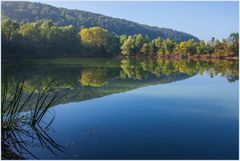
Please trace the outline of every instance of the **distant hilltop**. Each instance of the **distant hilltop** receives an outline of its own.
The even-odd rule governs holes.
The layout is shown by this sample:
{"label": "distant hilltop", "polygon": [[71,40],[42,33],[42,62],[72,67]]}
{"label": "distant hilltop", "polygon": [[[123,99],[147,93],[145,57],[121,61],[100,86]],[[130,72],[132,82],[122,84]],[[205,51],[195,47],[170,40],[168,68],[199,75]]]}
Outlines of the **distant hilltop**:
{"label": "distant hilltop", "polygon": [[137,23],[135,22],[122,19],[118,18],[112,18],[112,17],[90,12],[85,11],[60,8],[45,4],[33,2],[25,2],[21,1],[15,2],[8,2],[4,1],[6,2],[2,2],[2,15],[15,20],[20,23],[21,22],[31,22],[43,20],[50,20],[56,24],[60,26],[73,25],[77,29],[86,28],[96,26],[102,27],[103,28],[114,34],[120,35],[122,34],[131,35],[140,33],[144,35],[148,35],[152,39],[159,37],[165,39],[169,38],[177,42],[184,41],[191,39],[193,39],[199,42],[198,38],[192,35],[182,32],[171,29],[155,27]]}

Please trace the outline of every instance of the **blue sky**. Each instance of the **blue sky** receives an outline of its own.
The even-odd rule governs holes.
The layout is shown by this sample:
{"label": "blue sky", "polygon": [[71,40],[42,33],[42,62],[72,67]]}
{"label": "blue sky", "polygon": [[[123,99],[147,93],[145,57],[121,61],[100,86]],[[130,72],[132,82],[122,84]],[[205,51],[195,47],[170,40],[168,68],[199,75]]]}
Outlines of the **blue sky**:
{"label": "blue sky", "polygon": [[149,25],[154,26],[170,28],[177,30],[186,32],[194,35],[202,39],[206,40],[210,40],[213,36],[219,39],[226,38],[232,32],[237,32],[239,27],[238,3],[237,1],[233,2],[226,2],[220,1],[210,2],[206,1],[198,2],[192,2],[188,1],[182,2],[171,1],[173,2],[155,1],[148,2],[140,1],[123,1],[119,2],[113,1],[107,1],[103,2],[97,1],[67,1],[69,2],[61,1],[40,1],[54,6],[89,11],[106,15],[113,17],[122,18],[140,23]]}

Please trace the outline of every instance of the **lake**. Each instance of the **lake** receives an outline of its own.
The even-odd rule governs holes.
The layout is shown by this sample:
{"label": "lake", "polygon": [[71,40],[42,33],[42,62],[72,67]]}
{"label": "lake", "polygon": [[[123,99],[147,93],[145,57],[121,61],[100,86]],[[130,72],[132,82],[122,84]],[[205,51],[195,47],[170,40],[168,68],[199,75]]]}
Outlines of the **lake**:
{"label": "lake", "polygon": [[[39,140],[34,140],[35,146],[29,145],[30,152],[41,159],[238,159],[239,155],[238,143],[239,121],[238,88],[239,90],[238,60],[233,61],[221,60],[204,61],[178,60],[134,59],[100,58],[84,58],[80,59],[27,60],[22,62],[10,61],[3,62],[4,67],[8,72],[11,83],[15,84],[25,78],[26,85],[23,90],[27,93],[37,87],[37,92],[43,90],[51,80],[55,80],[52,86],[52,94],[62,95],[62,99],[50,110],[55,112],[55,119],[49,127],[47,133],[50,138],[50,148],[53,141],[63,148],[54,147],[50,149],[42,147]],[[24,158],[34,159],[33,155],[25,153]],[[51,116],[50,112],[44,119],[48,120]]]}

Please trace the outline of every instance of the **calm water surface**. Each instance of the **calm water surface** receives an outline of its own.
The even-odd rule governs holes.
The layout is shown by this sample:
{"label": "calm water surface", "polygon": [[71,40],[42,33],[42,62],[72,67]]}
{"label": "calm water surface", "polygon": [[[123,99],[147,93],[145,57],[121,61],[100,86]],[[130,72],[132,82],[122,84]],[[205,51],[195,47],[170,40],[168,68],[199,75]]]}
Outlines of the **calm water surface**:
{"label": "calm water surface", "polygon": [[[79,61],[73,60],[58,61],[50,63],[46,62],[28,65],[26,63],[8,67],[12,78],[16,83],[22,75],[26,75],[27,91],[37,85],[40,91],[48,81],[55,78],[56,82],[53,88],[54,93],[59,93],[64,96],[60,103],[53,107],[56,116],[47,133],[52,139],[65,148],[64,152],[56,151],[56,155],[40,146],[32,147],[30,151],[42,159],[238,159],[238,64],[233,65],[225,62],[210,63],[178,62],[150,62],[130,60],[84,60]],[[34,158],[26,154],[25,158]]]}

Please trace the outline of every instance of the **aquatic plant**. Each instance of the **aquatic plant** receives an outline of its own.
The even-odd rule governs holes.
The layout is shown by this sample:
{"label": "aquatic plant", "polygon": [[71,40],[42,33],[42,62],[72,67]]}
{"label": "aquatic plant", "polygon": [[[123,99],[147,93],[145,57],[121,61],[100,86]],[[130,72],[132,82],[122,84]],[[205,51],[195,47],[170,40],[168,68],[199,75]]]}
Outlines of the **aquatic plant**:
{"label": "aquatic plant", "polygon": [[[9,86],[8,76],[5,76],[2,83],[2,87],[1,92],[2,92],[1,103],[1,114],[2,142],[2,158],[6,158],[11,159],[11,157],[18,159],[22,158],[21,154],[25,153],[29,154],[35,158],[38,158],[28,150],[27,146],[35,146],[36,142],[32,140],[38,140],[41,146],[43,146],[47,148],[54,153],[54,149],[60,150],[60,151],[64,148],[54,142],[54,140],[46,133],[46,129],[50,126],[53,121],[55,117],[54,112],[51,119],[47,122],[43,122],[43,118],[49,110],[61,97],[56,95],[58,94],[50,95],[50,88],[53,81],[51,81],[47,87],[43,91],[39,93],[35,93],[35,89],[29,93],[24,93],[24,87],[25,81],[20,82],[13,86]],[[45,127],[42,126],[45,125]]]}

